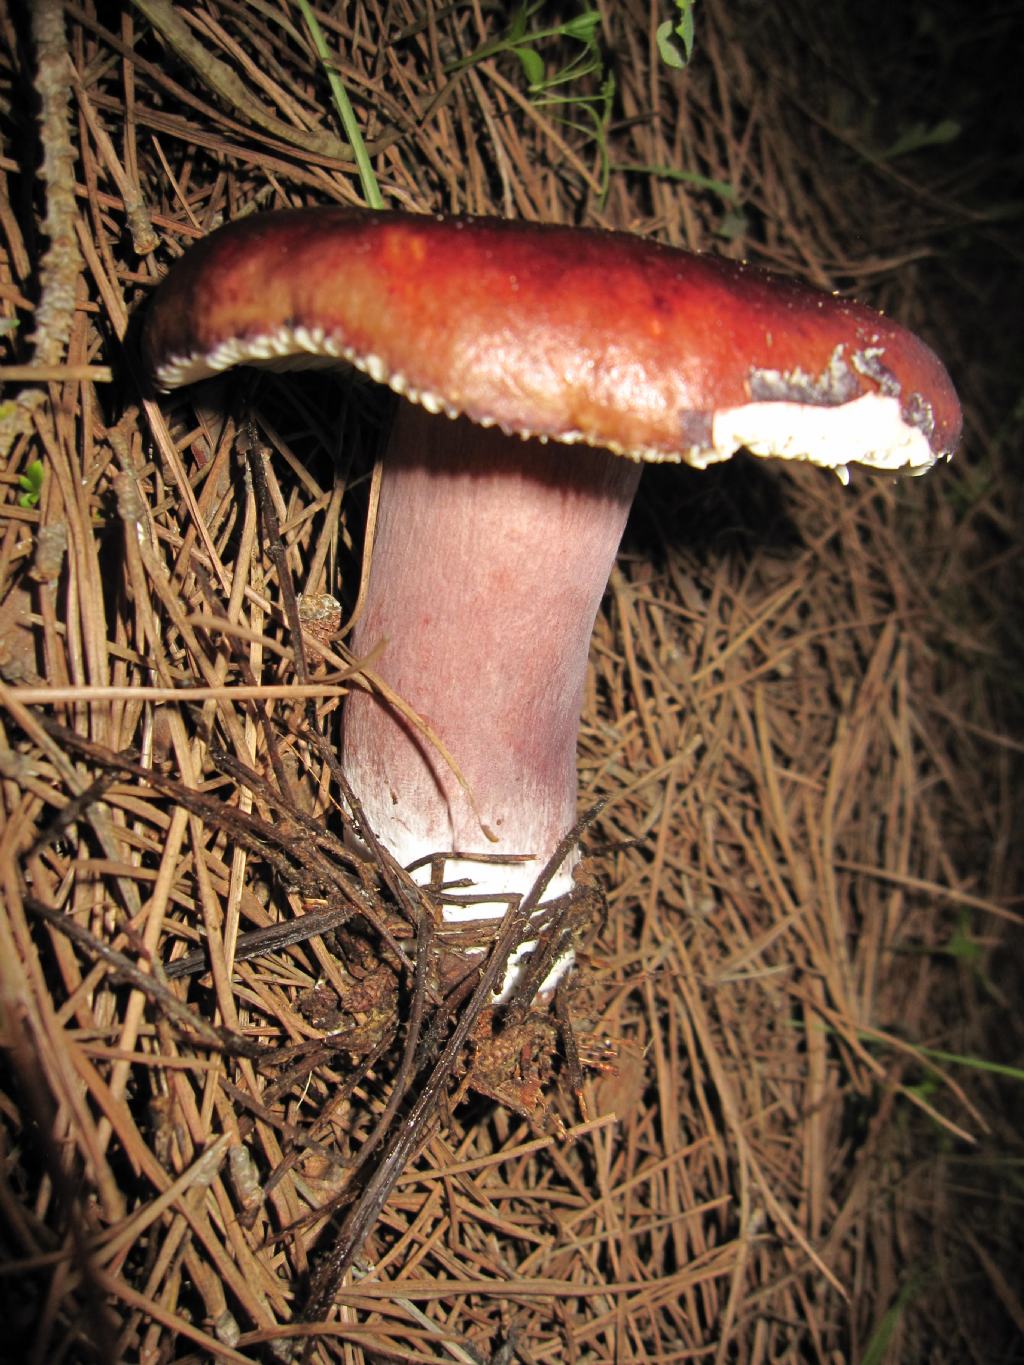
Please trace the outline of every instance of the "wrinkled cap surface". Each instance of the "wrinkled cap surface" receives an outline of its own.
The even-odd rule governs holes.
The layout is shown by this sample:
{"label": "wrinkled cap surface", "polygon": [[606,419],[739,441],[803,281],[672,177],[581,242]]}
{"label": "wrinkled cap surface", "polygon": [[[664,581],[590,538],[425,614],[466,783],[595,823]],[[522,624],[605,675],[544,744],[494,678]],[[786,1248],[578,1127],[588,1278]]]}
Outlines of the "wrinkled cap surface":
{"label": "wrinkled cap surface", "polygon": [[917,472],[953,452],[961,427],[960,407],[951,381],[935,353],[906,329],[863,306],[747,266],[681,251],[625,234],[470,217],[438,218],[327,207],[256,215],[217,230],[175,265],[150,305],[142,342],[148,364],[160,387],[175,388],[240,363],[346,362],[432,411],[458,415],[520,435],[604,447],[635,460],[682,461],[701,466],[727,458],[742,445],[758,455],[809,460],[844,473],[849,462]]}

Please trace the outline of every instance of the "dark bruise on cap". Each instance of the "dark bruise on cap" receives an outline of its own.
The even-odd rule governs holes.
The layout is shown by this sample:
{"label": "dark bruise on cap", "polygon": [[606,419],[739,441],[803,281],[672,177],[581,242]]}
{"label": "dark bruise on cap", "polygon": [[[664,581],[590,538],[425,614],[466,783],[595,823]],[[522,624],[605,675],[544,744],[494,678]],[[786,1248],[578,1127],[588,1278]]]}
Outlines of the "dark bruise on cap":
{"label": "dark bruise on cap", "polygon": [[604,447],[632,459],[710,464],[744,446],[759,455],[810,460],[844,474],[850,462],[919,472],[953,451],[961,430],[960,407],[950,379],[932,350],[905,329],[863,306],[747,266],[695,255],[626,234],[478,218],[438,218],[327,207],[256,215],[220,229],[190,251],[171,271],[151,304],[142,340],[147,362],[161,387],[174,388],[241,363],[346,362],[424,407],[520,435]]}

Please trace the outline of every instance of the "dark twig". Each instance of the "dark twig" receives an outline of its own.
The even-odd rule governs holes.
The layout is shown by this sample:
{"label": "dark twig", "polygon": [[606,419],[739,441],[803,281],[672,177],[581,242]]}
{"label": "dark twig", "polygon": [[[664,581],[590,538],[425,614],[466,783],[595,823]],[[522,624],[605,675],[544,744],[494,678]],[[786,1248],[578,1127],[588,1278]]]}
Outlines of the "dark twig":
{"label": "dark twig", "polygon": [[87,816],[89,807],[101,800],[104,794],[114,780],[113,774],[103,774],[88,785],[84,791],[77,795],[70,797],[49,823],[40,831],[24,856],[26,863],[51,844],[55,843],[70,826]]}
{"label": "dark twig", "polygon": [[[354,156],[352,147],[329,131],[300,129],[279,119],[254,98],[251,88],[232,68],[211,53],[166,0],[132,0],[135,5],[153,25],[179,58],[194,70],[213,92],[245,119],[275,137],[306,151],[347,161]],[[374,154],[396,140],[398,134],[390,130],[367,149]]]}
{"label": "dark twig", "polygon": [[590,1121],[591,1115],[584,1091],[584,1078],[575,1031],[569,1007],[569,991],[564,978],[555,990],[555,1010],[565,1057],[568,1082],[577,1100],[582,1118],[586,1122]]}
{"label": "dark twig", "polygon": [[33,897],[26,897],[25,904],[31,911],[74,942],[95,959],[105,962],[115,975],[143,993],[170,1018],[176,1022],[203,1044],[231,1055],[257,1059],[263,1054],[263,1047],[223,1028],[211,1024],[188,1008],[155,976],[145,972],[124,954],[108,945],[87,929],[68,916]]}
{"label": "dark twig", "polygon": [[79,752],[101,766],[135,778],[167,796],[212,827],[222,830],[231,840],[267,861],[286,885],[313,902],[340,895],[346,904],[329,908],[346,910],[341,922],[353,914],[361,915],[383,936],[412,976],[416,967],[382,922],[367,893],[306,841],[296,842],[296,826],[289,823],[272,824],[191,787],[157,770],[138,763],[133,756],[116,753],[48,719],[42,722],[48,732],[67,748]]}
{"label": "dark twig", "polygon": [[[321,912],[310,912],[287,921],[239,934],[232,959],[237,963],[268,955],[318,936],[322,936],[339,927],[351,918],[353,913],[351,907],[347,906]],[[209,969],[209,958],[205,948],[200,948],[183,957],[164,964],[164,975],[170,980],[195,975]]]}
{"label": "dark twig", "polygon": [[380,1144],[390,1127],[393,1119],[406,1097],[415,1072],[415,1062],[421,1034],[427,990],[427,970],[431,955],[433,931],[429,916],[422,914],[417,939],[416,967],[408,1026],[398,1071],[389,1099],[373,1130],[362,1145],[355,1159],[356,1170],[361,1168]]}
{"label": "dark twig", "polygon": [[428,891],[418,886],[384,846],[378,840],[362,809],[361,804],[347,780],[336,752],[319,729],[313,729],[306,737],[327,765],[340,791],[351,818],[355,836],[365,844],[397,904],[411,924],[419,925],[423,908],[433,913],[434,907]]}
{"label": "dark twig", "polygon": [[[580,926],[592,921],[596,892],[584,882],[575,885],[572,891],[553,902],[551,920],[538,938],[537,946],[521,964],[515,985],[505,1006],[504,1022],[507,1027],[514,1027],[523,1021],[537,993],[556,964],[572,947],[579,935]],[[586,825],[595,822],[607,804],[606,800],[599,800],[585,816]]]}

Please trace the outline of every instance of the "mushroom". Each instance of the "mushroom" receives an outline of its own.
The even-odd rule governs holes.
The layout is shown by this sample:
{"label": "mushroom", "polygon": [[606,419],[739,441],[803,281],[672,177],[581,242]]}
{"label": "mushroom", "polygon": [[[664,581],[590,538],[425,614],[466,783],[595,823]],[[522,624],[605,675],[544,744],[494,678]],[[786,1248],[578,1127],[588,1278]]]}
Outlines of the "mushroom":
{"label": "mushroom", "polygon": [[[449,852],[444,881],[468,879],[475,895],[447,893],[446,920],[497,918],[526,891],[575,823],[575,751],[589,639],[643,463],[670,461],[705,467],[744,448],[758,456],[811,461],[847,478],[850,463],[920,473],[954,450],[961,426],[959,403],[944,367],[922,341],[872,310],[751,267],[688,253],[630,235],[469,217],[446,218],[323,208],[256,215],[214,232],[173,268],[150,307],[143,338],[148,364],[160,387],[175,388],[238,364],[346,363],[403,396],[385,456],[365,609],[352,640],[357,655],[381,644],[376,671],[441,743],[369,691],[354,690],[345,704],[343,767],[376,836],[407,866]],[[552,898],[572,888],[571,853],[546,888]],[[550,987],[572,956],[565,953],[545,984]]]}

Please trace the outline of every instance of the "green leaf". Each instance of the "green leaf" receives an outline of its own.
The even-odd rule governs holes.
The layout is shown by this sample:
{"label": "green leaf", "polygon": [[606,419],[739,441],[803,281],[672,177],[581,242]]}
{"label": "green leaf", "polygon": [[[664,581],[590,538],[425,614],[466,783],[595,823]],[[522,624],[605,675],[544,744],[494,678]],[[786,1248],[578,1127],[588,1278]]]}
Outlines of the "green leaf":
{"label": "green leaf", "polygon": [[879,154],[881,160],[890,160],[916,151],[926,147],[947,144],[959,137],[963,126],[955,119],[944,119],[931,126],[920,123],[915,124],[901,135],[890,147]]}
{"label": "green leaf", "polygon": [[521,64],[526,81],[530,87],[539,86],[543,81],[545,72],[544,61],[534,48],[522,46],[513,49]]}
{"label": "green leaf", "polygon": [[747,233],[750,227],[750,222],[745,213],[738,209],[733,209],[724,214],[716,230],[717,235],[728,241],[734,241]]}
{"label": "green leaf", "polygon": [[672,20],[665,20],[658,26],[655,36],[661,60],[668,66],[674,69],[681,69],[685,67],[685,60],[677,50]]}
{"label": "green leaf", "polygon": [[575,39],[588,45],[594,42],[597,28],[600,22],[600,12],[593,10],[588,10],[567,21],[561,26],[561,30],[564,35]]}
{"label": "green leaf", "polygon": [[945,946],[945,952],[966,965],[977,966],[984,957],[984,948],[970,933],[970,924],[967,915],[962,913],[955,930]]}
{"label": "green leaf", "polygon": [[37,493],[41,491],[44,473],[44,467],[41,460],[37,459],[30,463],[19,477],[19,487],[29,492]]}
{"label": "green leaf", "polygon": [[691,59],[694,45],[694,20],[693,11],[695,0],[675,0],[677,15],[676,21],[666,20],[659,25],[655,35],[660,57],[667,66],[677,70],[685,68]]}
{"label": "green leaf", "polygon": [[645,174],[673,181],[691,184],[699,188],[710,190],[723,199],[731,202],[736,200],[737,194],[733,187],[726,183],[691,172],[660,164],[621,163],[610,166],[610,170],[616,172],[629,172]]}
{"label": "green leaf", "polygon": [[881,1365],[886,1358],[890,1343],[904,1313],[907,1308],[923,1287],[923,1277],[920,1272],[914,1271],[909,1277],[901,1289],[896,1299],[883,1316],[865,1346],[861,1359],[861,1365]]}
{"label": "green leaf", "polygon": [[44,466],[40,460],[35,460],[28,465],[24,473],[19,476],[18,483],[19,488],[24,490],[18,500],[18,505],[23,508],[33,508],[38,505],[43,484],[44,472]]}
{"label": "green leaf", "polygon": [[517,11],[510,24],[504,42],[510,45],[518,44],[526,35],[527,25],[532,12],[538,7],[534,5],[533,9],[527,4],[523,4]]}

